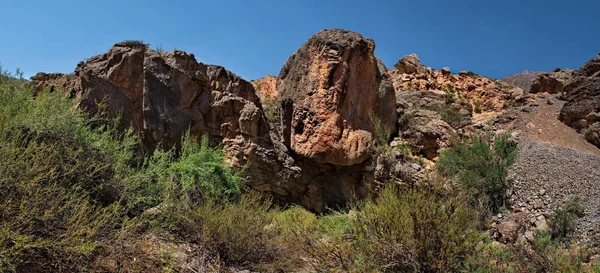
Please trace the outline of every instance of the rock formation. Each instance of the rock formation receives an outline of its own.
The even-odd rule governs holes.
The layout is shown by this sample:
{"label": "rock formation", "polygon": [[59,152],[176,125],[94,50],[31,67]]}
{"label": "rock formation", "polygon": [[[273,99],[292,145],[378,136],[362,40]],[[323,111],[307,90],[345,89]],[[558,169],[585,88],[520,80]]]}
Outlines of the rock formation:
{"label": "rock formation", "polygon": [[[219,66],[207,65],[196,61],[194,55],[179,51],[160,53],[150,49],[144,43],[133,41],[118,43],[107,52],[79,63],[73,75],[41,73],[31,78],[38,90],[61,90],[81,98],[79,107],[94,114],[102,104],[103,110],[120,119],[122,127],[131,126],[141,137],[143,150],[150,151],[158,147],[171,147],[178,144],[182,136],[189,130],[191,137],[208,136],[212,145],[222,144],[232,166],[240,168],[245,166],[249,186],[272,195],[277,201],[297,203],[315,211],[322,211],[325,206],[334,206],[367,194],[367,187],[373,180],[373,172],[368,170],[375,130],[374,120],[379,120],[391,133],[395,132],[397,120],[394,91],[384,66],[374,55],[374,42],[353,32],[338,30],[326,30],[318,33],[290,57],[277,81],[276,90],[273,77],[250,83]],[[272,127],[266,119],[261,101],[255,89],[260,84],[260,95],[265,99],[281,101],[283,130]],[[283,132],[283,142],[279,132]]]}
{"label": "rock formation", "polygon": [[251,82],[255,89],[258,96],[260,97],[261,101],[272,99],[273,99],[278,96],[277,95],[276,81],[276,77],[272,75],[268,75],[262,78]]}
{"label": "rock formation", "polygon": [[[192,137],[208,136],[212,145],[223,144],[232,166],[241,167],[250,164],[247,170],[248,180],[251,187],[270,193],[280,201],[304,203],[307,207],[324,205],[320,198],[307,198],[307,184],[300,179],[300,170],[286,153],[285,146],[278,144],[267,123],[258,97],[252,85],[221,67],[197,62],[194,55],[179,51],[159,53],[138,42],[123,42],[115,45],[107,53],[96,56],[78,65],[73,76],[40,73],[31,79],[39,89],[62,89],[81,97],[79,107],[91,112],[97,112],[100,101],[109,113],[119,117],[124,126],[132,126],[140,136],[143,150],[150,151],[161,145],[168,148],[178,144],[183,134],[189,130]],[[305,179],[312,179],[307,174]]]}
{"label": "rock formation", "polygon": [[458,101],[469,103],[477,114],[484,112],[498,112],[502,109],[519,102],[524,101],[525,97],[522,89],[511,86],[503,82],[480,76],[473,73],[466,73],[452,74],[449,68],[444,68],[441,70],[437,70],[411,74],[403,73],[402,70],[395,69],[388,71],[391,77],[396,91],[418,90],[419,91],[443,91]]}
{"label": "rock formation", "polygon": [[289,58],[282,69],[277,80],[277,88],[280,96],[284,143],[296,154],[309,158],[317,162],[343,166],[349,166],[361,163],[370,157],[375,130],[373,118],[380,119],[382,124],[392,132],[396,130],[395,94],[384,65],[374,55],[375,44],[372,40],[364,38],[358,33],[342,30],[323,30],[314,35]]}
{"label": "rock formation", "polygon": [[583,133],[588,141],[600,147],[600,53],[596,57],[586,63],[578,70],[574,72],[574,80],[564,87],[562,99],[567,101],[561,110],[559,117],[561,121]]}
{"label": "rock formation", "polygon": [[416,54],[412,52],[412,54],[402,57],[394,66],[398,73],[412,74],[419,73],[426,73],[430,71],[431,69],[421,64],[420,60]]}
{"label": "rock formation", "polygon": [[540,93],[544,92],[552,94],[557,94],[562,92],[565,85],[571,82],[573,78],[573,70],[560,70],[554,72],[539,74],[532,83],[530,90],[531,93]]}
{"label": "rock formation", "polygon": [[522,73],[510,75],[502,79],[502,81],[510,85],[518,87],[522,89],[525,93],[529,93],[529,92],[534,81],[539,75],[544,74],[544,72],[531,72],[526,70],[522,72]]}

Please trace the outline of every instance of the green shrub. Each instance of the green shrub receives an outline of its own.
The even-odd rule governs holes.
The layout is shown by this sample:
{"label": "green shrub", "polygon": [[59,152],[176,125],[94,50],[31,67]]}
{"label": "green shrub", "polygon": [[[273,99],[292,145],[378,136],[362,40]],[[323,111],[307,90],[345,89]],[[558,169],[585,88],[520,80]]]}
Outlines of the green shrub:
{"label": "green shrub", "polygon": [[61,97],[57,94],[41,93],[33,100],[34,93],[29,83],[12,78],[3,71],[0,87],[0,145],[0,233],[0,272],[22,272],[35,267],[41,272],[54,272],[59,271],[78,272],[92,270],[97,248],[111,241],[122,219],[122,209],[119,203],[120,193],[124,185],[121,180],[129,167],[124,163],[134,155],[129,144],[135,142],[126,135],[112,135],[114,131],[103,128],[93,129],[85,120],[85,115],[72,107],[75,102]]}
{"label": "green shrub", "polygon": [[[272,97],[266,96],[262,100],[262,105],[264,109],[265,115],[267,119],[270,123],[278,123],[280,118],[279,107],[280,109],[280,104],[279,99],[275,96]],[[261,88],[259,84],[256,88],[257,89]]]}
{"label": "green shrub", "polygon": [[571,195],[566,198],[563,203],[557,206],[556,211],[556,215],[550,220],[549,224],[551,228],[551,234],[553,239],[557,239],[561,240],[566,238],[570,234],[576,230],[578,219],[584,215],[584,200],[578,195]]}
{"label": "green shrub", "polygon": [[379,117],[373,112],[369,112],[369,116],[370,120],[373,125],[374,133],[374,140],[373,147],[376,154],[380,154],[382,153],[389,152],[391,148],[388,144],[391,134],[390,130],[384,125]]}
{"label": "green shrub", "polygon": [[464,120],[463,116],[460,113],[460,111],[450,106],[446,107],[441,107],[435,110],[442,118],[442,120],[454,128],[459,128],[463,126]]}
{"label": "green shrub", "polygon": [[462,259],[469,255],[477,233],[474,225],[476,214],[461,197],[457,198],[454,190],[445,188],[438,179],[423,186],[415,187],[401,187],[394,184],[388,184],[379,192],[379,196],[371,200],[354,204],[349,213],[336,213],[308,221],[300,221],[295,232],[294,241],[301,242],[301,247],[315,271],[372,272],[451,272],[457,269]]}
{"label": "green shrub", "polygon": [[443,174],[457,178],[471,194],[473,202],[480,201],[484,207],[494,213],[496,213],[505,205],[506,199],[506,191],[509,186],[506,177],[508,169],[513,163],[516,157],[516,147],[508,142],[508,135],[500,135],[496,137],[493,145],[488,144],[482,137],[476,137],[472,139],[471,144],[462,143],[441,152],[437,166]]}
{"label": "green shrub", "polygon": [[445,189],[441,181],[436,181],[424,186],[405,188],[401,188],[392,184],[382,190],[381,194],[377,199],[365,203],[352,226],[352,234],[355,239],[354,246],[359,252],[355,261],[359,261],[372,270],[377,270],[389,272],[421,272],[452,271],[456,269],[456,265],[469,253],[472,244],[471,239],[477,234],[473,224],[476,214],[461,198],[457,198],[452,190]]}

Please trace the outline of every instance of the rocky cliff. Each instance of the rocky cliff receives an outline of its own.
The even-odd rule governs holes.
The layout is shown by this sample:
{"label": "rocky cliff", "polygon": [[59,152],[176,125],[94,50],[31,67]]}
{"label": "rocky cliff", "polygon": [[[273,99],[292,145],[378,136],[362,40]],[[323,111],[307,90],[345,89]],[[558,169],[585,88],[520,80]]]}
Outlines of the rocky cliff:
{"label": "rocky cliff", "polygon": [[574,72],[574,79],[564,87],[562,98],[567,101],[560,112],[559,119],[566,124],[583,133],[588,141],[599,147],[600,147],[600,53],[597,56],[586,63],[578,70]]}

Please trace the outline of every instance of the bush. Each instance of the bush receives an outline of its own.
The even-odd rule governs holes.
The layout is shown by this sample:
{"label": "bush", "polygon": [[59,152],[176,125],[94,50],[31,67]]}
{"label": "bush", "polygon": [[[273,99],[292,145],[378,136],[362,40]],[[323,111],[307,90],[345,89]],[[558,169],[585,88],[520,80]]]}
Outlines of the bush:
{"label": "bush", "polygon": [[436,111],[441,116],[443,121],[450,125],[451,127],[456,129],[462,127],[464,122],[464,118],[462,114],[460,114],[460,111],[452,107],[443,107],[436,109]]}
{"label": "bush", "polygon": [[551,228],[551,234],[553,239],[557,239],[561,240],[567,238],[567,236],[576,230],[578,219],[584,215],[584,200],[578,195],[571,195],[566,198],[563,203],[557,206],[556,211],[556,215],[550,220],[549,224]]}
{"label": "bush", "polygon": [[[265,96],[262,100],[262,105],[264,109],[265,115],[267,119],[270,123],[279,123],[280,117],[279,109],[280,105],[279,99],[275,96],[273,97]],[[256,89],[260,89],[260,85],[256,87]]]}
{"label": "bush", "polygon": [[11,272],[35,268],[40,272],[51,272],[62,271],[77,272],[91,270],[97,248],[110,241],[121,222],[122,210],[118,202],[123,185],[120,179],[129,167],[124,163],[133,156],[130,143],[134,142],[125,135],[112,135],[114,131],[103,128],[91,129],[82,113],[72,107],[75,102],[60,97],[56,94],[41,93],[32,101],[34,93],[29,83],[13,78],[4,71],[1,76],[0,93],[0,151],[0,246],[0,271]]}
{"label": "bush", "polygon": [[453,191],[444,188],[441,181],[435,181],[428,185],[403,189],[392,184],[383,190],[377,199],[365,203],[352,226],[352,234],[355,239],[354,247],[359,250],[358,261],[373,269],[389,272],[426,272],[449,271],[455,270],[457,265],[470,251],[471,239],[476,233],[474,222],[476,215],[472,209],[460,198],[456,198]]}
{"label": "bush", "polygon": [[508,135],[500,135],[496,137],[493,145],[488,144],[482,137],[476,137],[472,139],[471,144],[462,143],[441,152],[437,168],[445,175],[457,178],[471,194],[473,202],[481,202],[485,209],[489,209],[492,213],[497,213],[500,209],[504,207],[506,200],[506,191],[509,185],[506,179],[508,168],[514,163],[516,156],[516,147],[512,144],[508,142]]}
{"label": "bush", "polygon": [[477,232],[473,224],[477,214],[460,198],[456,198],[454,190],[444,188],[441,181],[437,180],[421,187],[403,187],[393,184],[387,184],[379,193],[378,197],[367,201],[354,204],[348,214],[337,213],[317,218],[308,225],[303,221],[298,221],[298,228],[295,233],[295,241],[302,242],[304,252],[315,271],[328,270],[350,272],[451,272],[458,269],[459,262],[469,254]]}

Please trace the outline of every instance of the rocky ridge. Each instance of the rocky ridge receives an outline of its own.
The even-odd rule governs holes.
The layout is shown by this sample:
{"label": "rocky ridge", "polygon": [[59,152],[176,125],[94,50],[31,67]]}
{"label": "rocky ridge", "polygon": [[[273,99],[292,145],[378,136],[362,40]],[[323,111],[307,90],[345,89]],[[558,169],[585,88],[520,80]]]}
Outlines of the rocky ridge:
{"label": "rocky ridge", "polygon": [[[411,90],[426,91],[442,91],[458,102],[463,102],[472,107],[471,111],[475,113],[474,118],[478,121],[487,121],[491,113],[498,112],[519,102],[525,101],[527,97],[521,88],[511,86],[503,82],[480,76],[468,71],[462,71],[457,74],[453,74],[450,69],[446,67],[440,70],[432,70],[427,68],[419,62],[417,56],[413,54],[404,57],[398,62],[402,64],[409,63],[422,68],[410,70],[396,68],[389,71],[396,91],[407,91]],[[411,73],[403,73],[409,71]]]}
{"label": "rocky ridge", "polygon": [[597,56],[586,63],[578,70],[574,72],[574,77],[572,81],[565,86],[561,98],[566,101],[565,106],[561,109],[559,119],[569,126],[584,134],[587,140],[598,147],[600,147],[600,53]]}

